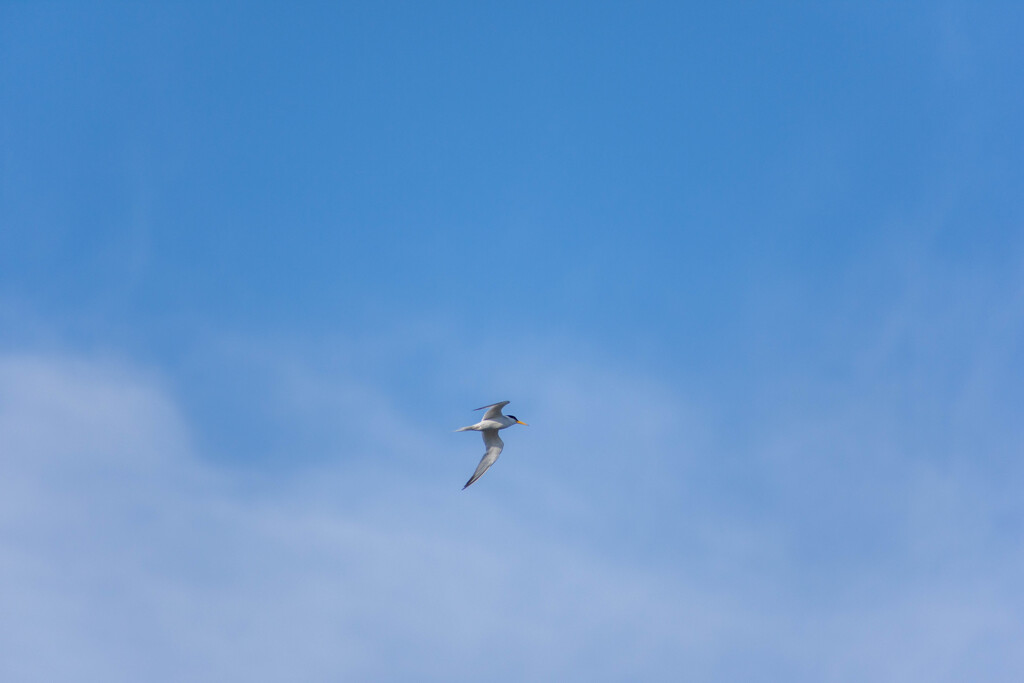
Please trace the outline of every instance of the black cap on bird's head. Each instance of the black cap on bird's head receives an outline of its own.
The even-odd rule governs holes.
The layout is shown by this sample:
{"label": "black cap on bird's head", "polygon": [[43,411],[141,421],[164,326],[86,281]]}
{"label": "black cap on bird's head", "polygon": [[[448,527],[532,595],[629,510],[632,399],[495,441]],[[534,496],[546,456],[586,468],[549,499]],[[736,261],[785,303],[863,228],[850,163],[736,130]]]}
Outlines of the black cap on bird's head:
{"label": "black cap on bird's head", "polygon": [[516,422],[516,423],[528,426],[527,423],[521,421],[513,415],[508,415],[508,417]]}

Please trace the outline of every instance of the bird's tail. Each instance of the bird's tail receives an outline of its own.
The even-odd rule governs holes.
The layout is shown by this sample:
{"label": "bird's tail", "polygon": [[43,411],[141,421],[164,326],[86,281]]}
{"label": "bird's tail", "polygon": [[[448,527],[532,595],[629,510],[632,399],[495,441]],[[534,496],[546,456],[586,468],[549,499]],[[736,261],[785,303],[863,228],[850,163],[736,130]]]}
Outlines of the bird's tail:
{"label": "bird's tail", "polygon": [[456,432],[460,432],[473,430],[473,426],[472,425],[453,430]]}

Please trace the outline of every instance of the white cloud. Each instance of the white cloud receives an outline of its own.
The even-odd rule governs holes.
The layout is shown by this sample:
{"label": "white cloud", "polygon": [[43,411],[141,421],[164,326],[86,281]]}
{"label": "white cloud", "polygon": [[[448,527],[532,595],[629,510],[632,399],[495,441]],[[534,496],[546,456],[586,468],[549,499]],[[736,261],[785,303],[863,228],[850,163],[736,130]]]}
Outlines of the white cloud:
{"label": "white cloud", "polygon": [[[690,552],[618,554],[630,529],[611,530],[604,546],[595,527],[620,514],[636,524],[658,524],[658,514],[680,514],[659,500],[680,484],[667,460],[695,455],[664,451],[674,434],[688,433],[686,403],[655,382],[556,363],[519,376],[518,382],[536,387],[535,411],[556,422],[514,442],[522,449],[486,490],[460,494],[456,485],[398,467],[409,441],[386,435],[376,441],[376,460],[320,464],[278,478],[279,468],[248,476],[242,466],[223,467],[199,453],[189,427],[159,377],[129,365],[95,360],[6,355],[0,361],[0,645],[0,678],[19,681],[150,680],[679,680],[957,680],[987,664],[987,680],[1015,680],[1023,669],[1013,643],[1019,641],[1021,605],[1011,600],[1020,554],[997,554],[1010,565],[996,572],[957,562],[930,574],[919,564],[894,565],[907,575],[886,576],[886,562],[856,581],[826,568],[811,589],[801,584],[813,572],[792,551],[785,509],[766,508],[772,519],[724,518],[715,509],[690,508],[703,519],[664,522],[695,542]],[[360,442],[373,442],[392,409],[386,395],[359,402],[360,385],[299,369],[296,395],[343,396],[350,422],[367,425]],[[936,500],[945,501],[944,521],[975,504],[982,491],[935,478],[915,479],[912,532],[936,531],[927,518]],[[593,415],[615,415],[621,428],[567,436],[557,428]],[[630,447],[630,434],[645,445],[604,479],[573,471],[613,463]],[[671,479],[662,489],[653,473],[623,483],[630,495],[594,500],[640,466]],[[423,440],[424,458],[440,462],[460,436]],[[922,554],[930,562],[950,561],[950,550],[926,541]],[[641,514],[628,508],[647,485],[653,500]],[[529,500],[526,482],[540,482],[541,494]],[[658,528],[638,531],[641,538],[658,539]],[[835,579],[831,596],[819,589]]]}

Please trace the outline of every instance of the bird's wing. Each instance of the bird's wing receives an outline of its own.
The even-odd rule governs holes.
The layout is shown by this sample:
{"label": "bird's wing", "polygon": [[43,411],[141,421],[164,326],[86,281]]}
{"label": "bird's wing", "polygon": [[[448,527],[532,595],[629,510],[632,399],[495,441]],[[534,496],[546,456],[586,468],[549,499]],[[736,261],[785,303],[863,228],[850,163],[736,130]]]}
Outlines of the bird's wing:
{"label": "bird's wing", "polygon": [[511,402],[506,400],[504,401],[475,409],[476,410],[481,410],[488,409],[481,421],[495,418],[502,415],[502,408]]}
{"label": "bird's wing", "polygon": [[474,473],[463,488],[463,490],[472,484],[484,474],[487,470],[497,459],[503,448],[503,443],[498,434],[498,430],[483,430],[482,433],[484,442],[487,449],[484,455],[480,461]]}

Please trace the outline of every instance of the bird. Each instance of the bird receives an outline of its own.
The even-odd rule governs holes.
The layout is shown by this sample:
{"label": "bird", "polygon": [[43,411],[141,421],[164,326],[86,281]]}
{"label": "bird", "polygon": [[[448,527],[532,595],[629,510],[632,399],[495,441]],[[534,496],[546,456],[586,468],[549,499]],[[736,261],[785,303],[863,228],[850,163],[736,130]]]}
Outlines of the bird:
{"label": "bird", "polygon": [[502,451],[504,444],[498,434],[499,430],[507,428],[515,424],[529,426],[524,422],[518,420],[515,416],[502,414],[502,408],[511,402],[507,400],[475,409],[480,410],[488,409],[478,423],[455,430],[456,432],[469,431],[481,431],[486,450],[473,475],[463,487],[463,491],[480,478],[497,459]]}

